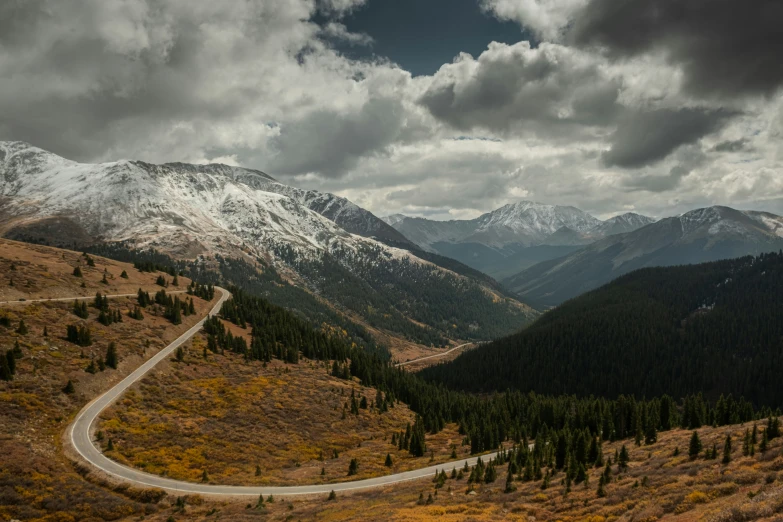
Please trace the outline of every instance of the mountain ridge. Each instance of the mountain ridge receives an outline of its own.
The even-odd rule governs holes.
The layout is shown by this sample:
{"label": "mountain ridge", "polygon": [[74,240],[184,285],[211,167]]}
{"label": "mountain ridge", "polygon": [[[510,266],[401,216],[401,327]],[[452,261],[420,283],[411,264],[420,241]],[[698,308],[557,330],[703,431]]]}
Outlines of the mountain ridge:
{"label": "mountain ridge", "polygon": [[[95,242],[130,242],[135,248],[153,248],[179,259],[211,258],[219,254],[286,269],[301,286],[363,316],[373,326],[403,333],[409,338],[425,344],[443,344],[448,336],[488,337],[500,330],[519,327],[534,314],[529,308],[497,291],[497,284],[459,273],[459,266],[444,268],[403,248],[411,243],[402,238],[393,246],[346,230],[338,221],[349,228],[373,225],[376,233],[388,226],[369,212],[340,197],[289,187],[258,171],[223,165],[155,164],[126,160],[93,165],[74,162],[20,142],[0,142],[0,232],[7,236]],[[478,319],[468,318],[466,306],[462,311],[448,304],[466,300],[486,305],[486,312],[476,311]],[[387,234],[387,241],[395,242],[396,232]],[[78,247],[82,245],[67,244],[58,246]]]}
{"label": "mountain ridge", "polygon": [[543,308],[554,306],[638,268],[698,263],[774,251],[783,248],[783,218],[767,212],[737,210],[726,206],[716,205],[686,212],[626,233],[609,236],[563,257],[541,262],[503,280],[505,285],[536,306]]}

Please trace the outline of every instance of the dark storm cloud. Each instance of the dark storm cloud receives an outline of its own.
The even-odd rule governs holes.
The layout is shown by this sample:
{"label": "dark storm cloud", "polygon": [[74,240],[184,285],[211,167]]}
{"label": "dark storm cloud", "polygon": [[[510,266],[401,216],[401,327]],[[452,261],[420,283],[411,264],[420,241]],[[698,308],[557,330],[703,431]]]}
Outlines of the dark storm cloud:
{"label": "dark storm cloud", "polygon": [[546,44],[533,50],[526,41],[512,46],[494,44],[476,60],[463,56],[457,63],[445,66],[435,75],[433,83],[418,101],[437,119],[463,131],[478,127],[504,133],[513,129],[531,131],[546,135],[567,133],[566,126],[607,125],[613,121],[622,109],[617,102],[621,82],[605,75],[593,61],[578,53],[561,46]]}
{"label": "dark storm cloud", "polygon": [[279,156],[271,161],[270,169],[274,172],[284,175],[292,175],[310,172],[318,172],[327,177],[338,177],[354,166],[360,157],[381,150],[396,139],[403,127],[404,110],[399,100],[388,98],[371,98],[355,112],[349,114],[323,110],[311,113],[301,120],[294,122],[282,129],[281,134],[272,140],[273,147],[279,152]]}
{"label": "dark storm cloud", "polygon": [[779,0],[646,0],[591,0],[584,8],[573,16],[573,23],[567,34],[568,41],[581,46],[599,46],[605,48],[615,57],[631,57],[654,51],[662,51],[671,63],[681,66],[685,73],[685,86],[692,93],[711,96],[732,96],[740,94],[771,94],[783,84],[783,67],[780,60],[783,55],[783,33],[780,28],[783,17],[783,1]]}
{"label": "dark storm cloud", "polygon": [[713,110],[701,108],[684,108],[680,109],[662,109],[650,111],[629,113],[621,120],[611,140],[611,149],[601,156],[605,165],[629,168],[639,168],[656,162],[664,158],[684,144],[693,143],[705,136],[720,129],[734,113],[723,110]]}

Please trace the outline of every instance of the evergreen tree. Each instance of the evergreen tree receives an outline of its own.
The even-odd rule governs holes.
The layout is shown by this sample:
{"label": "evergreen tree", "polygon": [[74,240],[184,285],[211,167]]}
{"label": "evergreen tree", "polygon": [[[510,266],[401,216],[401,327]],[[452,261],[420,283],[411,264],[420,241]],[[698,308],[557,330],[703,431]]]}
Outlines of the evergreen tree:
{"label": "evergreen tree", "polygon": [[95,374],[97,371],[94,358],[93,360],[92,358],[89,364],[85,369],[86,372],[91,374]]}
{"label": "evergreen tree", "polygon": [[697,432],[693,431],[689,444],[689,456],[692,460],[697,458],[702,449],[702,444],[699,437]]}
{"label": "evergreen tree", "polygon": [[16,356],[13,350],[7,350],[4,357],[5,357],[8,370],[11,376],[16,375]]}
{"label": "evergreen tree", "polygon": [[727,434],[723,450],[723,455],[722,464],[729,464],[731,460],[732,443],[730,434]]}
{"label": "evergreen tree", "polygon": [[759,446],[759,450],[763,453],[767,452],[768,446],[768,441],[767,430],[763,430],[762,433],[761,438],[761,442]]}
{"label": "evergreen tree", "polygon": [[44,326],[44,328],[42,334],[43,337],[46,338],[48,337],[48,330],[47,326]]}
{"label": "evergreen tree", "polygon": [[392,457],[391,456],[388,452],[385,461],[385,466],[388,467],[392,467],[393,465]]}
{"label": "evergreen tree", "polygon": [[126,271],[127,270],[122,270],[121,274],[120,275],[121,278],[128,279],[129,277]]}
{"label": "evergreen tree", "polygon": [[358,472],[358,461],[356,458],[352,458],[350,462],[348,472],[348,476],[352,476],[357,474]]}
{"label": "evergreen tree", "polygon": [[602,474],[599,478],[599,480],[597,492],[597,497],[602,498],[606,496],[605,486],[606,484],[606,479],[604,475]]}
{"label": "evergreen tree", "polygon": [[64,387],[62,391],[66,394],[71,394],[75,393],[75,388],[71,380],[68,380],[67,384]]}
{"label": "evergreen tree", "polygon": [[618,460],[618,465],[621,470],[627,469],[630,459],[628,451],[625,445],[623,445],[619,453]]}
{"label": "evergreen tree", "polygon": [[116,350],[116,346],[114,342],[110,342],[107,348],[107,352],[106,353],[104,362],[106,366],[116,370],[118,363],[118,358]]}
{"label": "evergreen tree", "polygon": [[83,277],[82,271],[81,270],[79,266],[76,266],[73,271],[73,273],[72,275],[79,278]]}
{"label": "evergreen tree", "polygon": [[3,356],[0,356],[0,380],[6,381],[10,381],[13,379],[13,375],[10,370],[8,363],[7,357]]}
{"label": "evergreen tree", "polygon": [[204,483],[209,482],[209,478],[207,470],[205,469],[202,474],[201,481]]}
{"label": "evergreen tree", "polygon": [[18,327],[16,333],[20,335],[27,335],[28,331],[28,329],[23,319],[21,319]]}
{"label": "evergreen tree", "polygon": [[334,490],[331,490],[330,492],[327,500],[330,501],[336,500],[337,496]]}

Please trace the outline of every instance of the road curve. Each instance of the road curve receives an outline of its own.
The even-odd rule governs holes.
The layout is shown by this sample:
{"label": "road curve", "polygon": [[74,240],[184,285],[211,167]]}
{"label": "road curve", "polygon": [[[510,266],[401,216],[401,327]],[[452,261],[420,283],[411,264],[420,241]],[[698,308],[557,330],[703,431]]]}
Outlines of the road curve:
{"label": "road curve", "polygon": [[[95,444],[92,439],[92,428],[101,412],[112,404],[132,385],[201,329],[204,318],[178,338],[147,361],[112,388],[86,405],[79,413],[67,431],[68,440],[72,446],[86,462],[103,472],[113,477],[137,486],[160,488],[178,494],[196,494],[225,497],[270,495],[283,496],[326,494],[332,491],[338,492],[374,488],[411,480],[433,477],[436,471],[463,467],[466,463],[471,466],[475,465],[479,456],[429,467],[385,476],[343,483],[269,487],[265,486],[228,486],[186,482],[158,476],[125,466],[107,458]],[[229,292],[221,288],[215,287],[222,295],[208,315],[212,316],[218,313],[223,302],[230,297]],[[481,456],[486,459],[495,457],[497,453]]]}
{"label": "road curve", "polygon": [[411,360],[395,364],[396,367],[400,367],[411,364],[430,359],[435,358],[443,357],[465,346],[470,345],[476,343],[468,342],[457,346],[445,352],[440,353]]}

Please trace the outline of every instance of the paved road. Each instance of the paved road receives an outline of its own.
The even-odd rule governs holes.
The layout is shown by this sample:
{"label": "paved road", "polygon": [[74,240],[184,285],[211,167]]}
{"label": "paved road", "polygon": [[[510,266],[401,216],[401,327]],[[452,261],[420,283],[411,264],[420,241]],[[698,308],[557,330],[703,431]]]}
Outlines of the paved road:
{"label": "paved road", "polygon": [[399,367],[430,359],[435,358],[443,357],[465,346],[471,345],[476,343],[464,343],[453,348],[445,352],[433,355],[418,358],[400,363],[395,364],[396,367]]}
{"label": "paved road", "polygon": [[[60,298],[30,299],[6,301],[0,301],[0,305],[15,304],[26,304],[42,302],[72,301],[77,300],[91,300],[95,298],[94,294],[93,296],[83,296]],[[122,294],[106,295],[105,297],[111,298],[132,297],[137,297],[137,292],[132,294]],[[179,290],[181,291],[167,291],[167,294],[179,294],[186,293],[186,291]]]}
{"label": "paved road", "polygon": [[[466,462],[471,466],[475,465],[478,456],[411,471],[393,474],[385,476],[343,483],[269,487],[263,486],[226,486],[186,482],[154,475],[122,465],[107,458],[95,444],[92,439],[94,424],[101,412],[112,404],[133,384],[140,379],[162,360],[166,358],[202,328],[203,319],[112,388],[85,406],[68,429],[68,437],[73,448],[90,464],[103,472],[136,486],[161,488],[177,494],[195,494],[230,497],[235,496],[254,496],[264,495],[285,496],[327,494],[331,491],[337,492],[373,488],[423,478],[432,478],[437,470],[450,471],[454,466],[458,469],[464,466]],[[217,303],[210,312],[209,316],[218,314],[222,303],[231,296],[225,289],[215,287],[222,295]],[[495,457],[496,453],[482,456],[485,460]]]}

